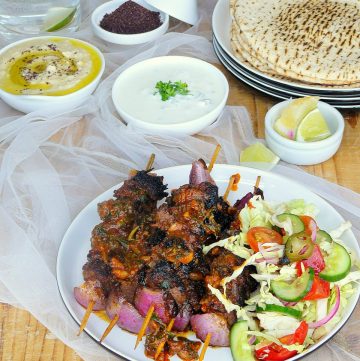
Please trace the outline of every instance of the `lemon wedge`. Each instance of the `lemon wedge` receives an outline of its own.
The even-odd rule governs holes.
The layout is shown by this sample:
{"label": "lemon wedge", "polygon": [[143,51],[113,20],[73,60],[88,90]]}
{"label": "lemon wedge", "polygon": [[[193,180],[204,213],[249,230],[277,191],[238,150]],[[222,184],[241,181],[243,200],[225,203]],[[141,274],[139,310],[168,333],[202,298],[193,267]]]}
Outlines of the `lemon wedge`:
{"label": "lemon wedge", "polygon": [[315,109],[308,114],[306,116],[301,122],[298,127],[296,134],[296,141],[305,142],[311,142],[321,140],[326,138],[330,136],[331,134],[326,121],[321,113],[319,109]]}
{"label": "lemon wedge", "polygon": [[49,9],[44,21],[43,27],[43,31],[49,32],[53,32],[61,29],[65,27],[70,24],[73,19],[77,9],[76,7],[54,7]]}
{"label": "lemon wedge", "polygon": [[287,107],[282,111],[280,118],[275,121],[274,126],[275,131],[284,137],[294,140],[296,135],[297,128],[301,121],[312,111],[317,108],[317,104],[320,98],[316,97],[305,97],[291,101]]}
{"label": "lemon wedge", "polygon": [[[240,163],[252,163],[251,165],[252,167],[266,170],[270,170],[275,165],[279,162],[280,158],[276,155],[262,143],[254,143],[243,150],[240,154]],[[260,163],[257,166],[256,163]]]}

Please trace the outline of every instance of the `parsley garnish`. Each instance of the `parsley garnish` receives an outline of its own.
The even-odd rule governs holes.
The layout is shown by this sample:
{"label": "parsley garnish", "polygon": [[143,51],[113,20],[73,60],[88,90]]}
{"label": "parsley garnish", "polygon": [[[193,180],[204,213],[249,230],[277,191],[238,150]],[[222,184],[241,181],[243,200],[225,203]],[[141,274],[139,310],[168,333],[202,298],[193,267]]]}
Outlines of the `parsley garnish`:
{"label": "parsley garnish", "polygon": [[166,82],[161,81],[157,82],[155,87],[158,91],[157,90],[154,94],[160,93],[162,101],[168,101],[170,97],[174,97],[178,94],[185,95],[189,94],[188,86],[187,83],[185,83],[180,81],[172,82],[170,81]]}

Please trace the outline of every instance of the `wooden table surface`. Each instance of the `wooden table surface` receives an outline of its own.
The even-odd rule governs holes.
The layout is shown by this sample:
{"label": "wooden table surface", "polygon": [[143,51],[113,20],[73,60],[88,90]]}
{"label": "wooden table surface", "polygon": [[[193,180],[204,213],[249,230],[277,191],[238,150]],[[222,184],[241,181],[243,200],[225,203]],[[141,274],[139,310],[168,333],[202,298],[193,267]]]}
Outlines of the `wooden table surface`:
{"label": "wooden table surface", "polygon": [[[58,361],[62,360],[69,361],[78,361],[82,359],[74,351],[66,346],[53,335],[26,311],[4,304],[0,304],[0,361]],[[345,131],[343,141],[339,150],[333,158],[319,165],[304,167],[307,172],[349,188],[360,193],[360,110],[347,110],[342,112],[346,120]],[[225,70],[223,69],[229,80],[231,90],[228,105],[244,105],[248,109],[254,124],[254,130],[257,136],[264,137],[264,117],[268,109],[278,101],[254,90],[240,82]]]}

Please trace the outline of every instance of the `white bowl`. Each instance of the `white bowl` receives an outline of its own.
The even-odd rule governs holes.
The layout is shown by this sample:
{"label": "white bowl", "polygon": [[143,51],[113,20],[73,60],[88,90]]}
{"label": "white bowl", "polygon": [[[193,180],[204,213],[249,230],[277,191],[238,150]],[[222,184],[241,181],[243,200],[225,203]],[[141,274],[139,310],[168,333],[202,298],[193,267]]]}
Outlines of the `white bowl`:
{"label": "white bowl", "polygon": [[[195,58],[180,56],[162,56],[164,57],[151,58],[133,65],[120,74],[113,85],[112,98],[117,111],[122,118],[136,127],[153,134],[186,135],[195,134],[215,121],[225,106],[229,90],[228,82],[222,72],[214,66],[204,61]],[[171,82],[181,81],[187,83],[190,94],[185,96],[179,95],[171,97],[169,101],[163,102],[155,87],[158,81]]]}
{"label": "white bowl", "polygon": [[92,28],[95,35],[104,40],[111,43],[126,45],[134,45],[149,42],[155,40],[168,31],[169,21],[169,15],[150,5],[144,0],[132,0],[140,5],[152,11],[159,12],[162,23],[158,28],[144,33],[134,34],[118,34],[107,31],[100,27],[100,23],[104,16],[105,15],[114,11],[121,5],[128,0],[113,0],[105,3],[96,8],[91,17]]}
{"label": "white bowl", "polygon": [[91,44],[81,40],[66,37],[54,36],[43,36],[41,37],[28,38],[13,43],[5,47],[0,50],[0,57],[9,49],[22,43],[29,42],[33,40],[45,39],[49,38],[52,39],[56,38],[65,39],[72,39],[85,44],[95,50],[98,54],[102,62],[102,66],[96,78],[86,86],[72,93],[58,96],[36,95],[18,95],[10,93],[0,89],[0,98],[12,107],[24,113],[28,113],[42,109],[49,108],[53,109],[54,111],[64,109],[64,110],[73,108],[83,103],[88,96],[92,94],[100,81],[100,80],[105,68],[105,60],[103,54],[96,47]]}
{"label": "white bowl", "polygon": [[280,117],[282,111],[292,100],[288,100],[279,103],[272,107],[267,113],[265,117],[265,137],[268,147],[283,160],[289,163],[300,165],[311,165],[320,163],[326,161],[334,155],[340,146],[344,130],[344,121],[343,117],[337,109],[326,103],[319,101],[318,108],[324,117],[332,134],[327,138],[319,141],[311,142],[299,142],[294,140],[290,140],[282,136],[275,131],[273,126],[275,121]]}
{"label": "white bowl", "polygon": [[170,0],[172,1],[166,0],[145,0],[150,4],[158,9],[163,11],[168,14],[182,21],[192,25],[195,25],[199,19],[198,6],[197,0]]}

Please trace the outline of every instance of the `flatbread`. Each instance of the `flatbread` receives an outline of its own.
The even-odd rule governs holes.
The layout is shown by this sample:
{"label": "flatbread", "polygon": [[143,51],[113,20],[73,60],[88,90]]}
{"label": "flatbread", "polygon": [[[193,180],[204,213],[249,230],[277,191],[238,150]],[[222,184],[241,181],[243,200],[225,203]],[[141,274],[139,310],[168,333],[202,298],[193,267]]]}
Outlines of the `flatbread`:
{"label": "flatbread", "polygon": [[233,18],[233,30],[237,30],[236,41],[231,41],[239,51],[245,51],[261,65],[279,75],[307,82],[315,82],[321,84],[335,85],[360,83],[360,1],[356,0],[268,0],[264,1],[246,0],[231,0],[231,11]]}
{"label": "flatbread", "polygon": [[[322,79],[318,77],[311,77],[298,74],[293,71],[284,69],[276,65],[272,64],[265,59],[259,57],[257,53],[252,49],[249,46],[244,39],[241,38],[241,32],[234,26],[231,32],[231,43],[232,49],[236,57],[240,60],[244,59],[260,72],[273,76],[281,77],[286,79],[300,81],[306,83],[312,84],[333,85],[346,85],[343,81],[339,80],[334,80]],[[352,82],[348,82],[348,84],[353,84]]]}

